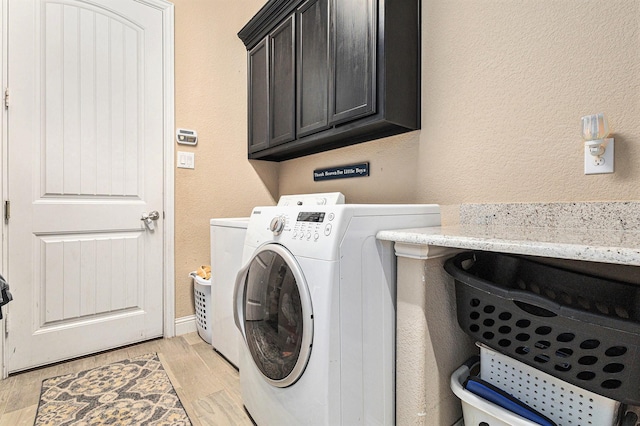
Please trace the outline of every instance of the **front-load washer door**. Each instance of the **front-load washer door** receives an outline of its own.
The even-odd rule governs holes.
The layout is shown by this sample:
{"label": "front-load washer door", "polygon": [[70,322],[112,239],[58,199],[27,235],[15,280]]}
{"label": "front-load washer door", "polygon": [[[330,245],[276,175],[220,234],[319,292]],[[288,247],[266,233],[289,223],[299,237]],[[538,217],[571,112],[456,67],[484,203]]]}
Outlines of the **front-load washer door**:
{"label": "front-load washer door", "polygon": [[300,266],[292,254],[284,247],[278,244],[267,244],[258,248],[247,265],[239,274],[237,286],[244,290],[236,303],[242,303],[242,308],[238,316],[247,346],[255,364],[267,381],[276,387],[287,387],[296,382],[304,371],[310,356],[313,337],[313,314],[311,300],[306,282]]}

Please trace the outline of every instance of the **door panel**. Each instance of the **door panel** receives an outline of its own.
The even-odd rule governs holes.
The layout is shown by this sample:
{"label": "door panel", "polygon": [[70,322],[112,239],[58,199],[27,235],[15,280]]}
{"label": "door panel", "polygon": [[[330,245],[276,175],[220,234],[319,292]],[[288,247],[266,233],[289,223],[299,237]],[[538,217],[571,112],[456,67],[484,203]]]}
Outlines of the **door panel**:
{"label": "door panel", "polygon": [[141,176],[138,152],[143,152],[142,140],[138,139],[138,124],[142,121],[140,111],[144,88],[139,75],[144,66],[144,57],[141,57],[144,32],[139,28],[117,16],[108,16],[81,8],[48,3],[45,7],[44,41],[45,137],[43,142],[45,154],[45,195],[108,195],[137,196]]}
{"label": "door panel", "polygon": [[142,299],[140,280],[141,271],[138,260],[144,253],[143,233],[115,233],[108,235],[99,234],[78,236],[74,235],[50,235],[37,238],[39,249],[35,254],[36,264],[41,264],[43,273],[36,287],[41,303],[41,309],[36,312],[38,326],[45,326],[62,321],[69,323],[85,316],[119,311],[138,307]]}
{"label": "door panel", "polygon": [[143,212],[163,209],[163,100],[162,11],[142,3],[120,0],[79,1],[9,0],[9,80],[13,101],[8,114],[8,191],[13,213],[8,225],[8,274],[14,296],[6,348],[7,369],[12,372],[160,336],[163,331],[163,218],[156,220],[154,232],[147,230],[140,218]]}

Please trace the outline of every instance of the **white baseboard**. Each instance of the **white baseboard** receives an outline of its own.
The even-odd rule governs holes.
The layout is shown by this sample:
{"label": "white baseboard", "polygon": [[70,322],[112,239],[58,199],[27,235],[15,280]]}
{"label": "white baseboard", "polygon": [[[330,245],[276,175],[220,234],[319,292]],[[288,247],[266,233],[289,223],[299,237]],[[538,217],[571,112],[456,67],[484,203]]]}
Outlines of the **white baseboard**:
{"label": "white baseboard", "polygon": [[194,332],[197,332],[196,319],[195,315],[185,316],[186,317],[177,318],[175,321],[175,335],[177,336]]}

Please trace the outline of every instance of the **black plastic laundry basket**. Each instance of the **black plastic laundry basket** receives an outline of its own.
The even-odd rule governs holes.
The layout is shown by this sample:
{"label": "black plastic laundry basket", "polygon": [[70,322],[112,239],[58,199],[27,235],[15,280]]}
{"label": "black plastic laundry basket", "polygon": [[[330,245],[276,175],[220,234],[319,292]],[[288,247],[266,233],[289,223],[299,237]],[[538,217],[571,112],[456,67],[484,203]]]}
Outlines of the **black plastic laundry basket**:
{"label": "black plastic laundry basket", "polygon": [[539,263],[520,257],[496,253],[479,251],[462,253],[445,262],[445,269],[455,280],[458,322],[462,329],[474,338],[500,352],[565,381],[603,396],[633,405],[640,405],[640,286],[591,276]]}

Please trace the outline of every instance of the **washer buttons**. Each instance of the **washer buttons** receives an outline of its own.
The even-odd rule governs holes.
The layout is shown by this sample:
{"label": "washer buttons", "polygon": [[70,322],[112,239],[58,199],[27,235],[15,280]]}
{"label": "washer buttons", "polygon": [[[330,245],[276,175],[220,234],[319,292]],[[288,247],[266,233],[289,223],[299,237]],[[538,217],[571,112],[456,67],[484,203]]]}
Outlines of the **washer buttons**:
{"label": "washer buttons", "polygon": [[311,237],[311,232],[307,232],[306,237],[308,241]]}
{"label": "washer buttons", "polygon": [[330,235],[330,234],[332,230],[332,226],[331,224],[327,224],[324,229],[324,233],[326,236]]}
{"label": "washer buttons", "polygon": [[335,218],[335,214],[333,213],[329,213],[328,218],[329,221],[331,221]]}
{"label": "washer buttons", "polygon": [[319,238],[319,234],[316,232],[314,235],[314,239],[316,242]]}

